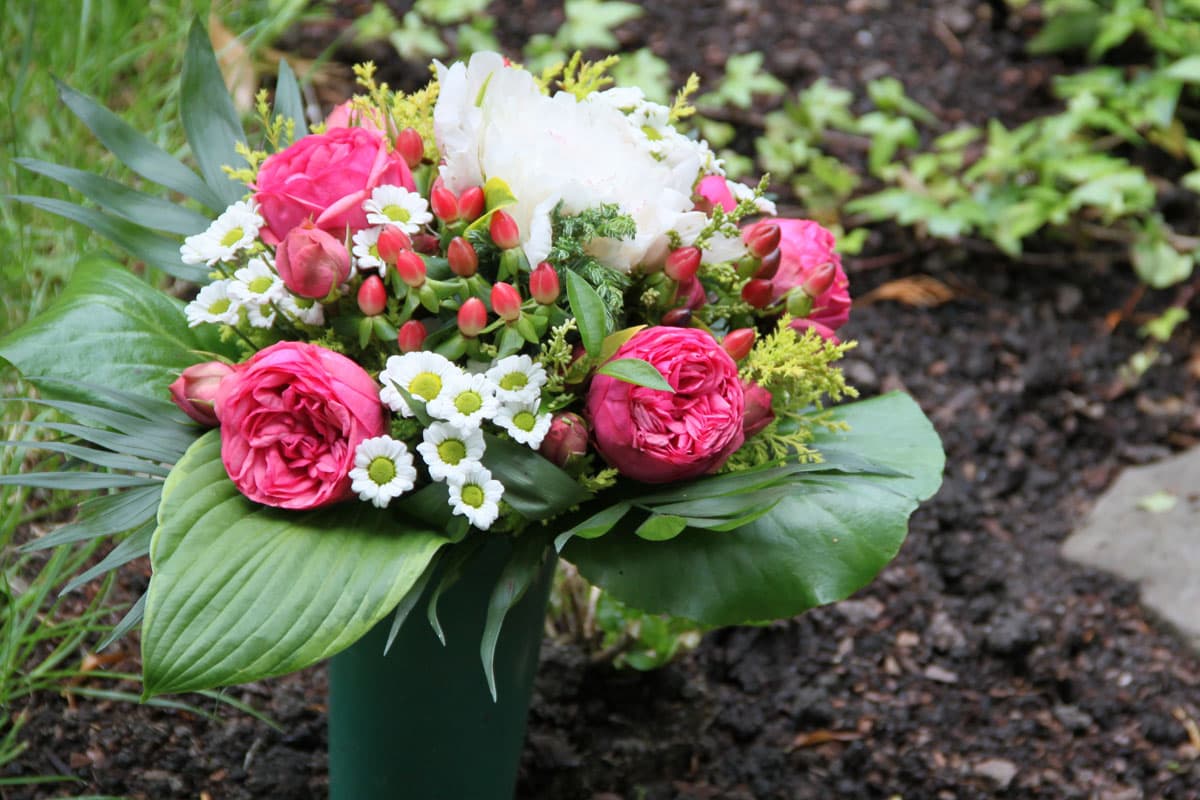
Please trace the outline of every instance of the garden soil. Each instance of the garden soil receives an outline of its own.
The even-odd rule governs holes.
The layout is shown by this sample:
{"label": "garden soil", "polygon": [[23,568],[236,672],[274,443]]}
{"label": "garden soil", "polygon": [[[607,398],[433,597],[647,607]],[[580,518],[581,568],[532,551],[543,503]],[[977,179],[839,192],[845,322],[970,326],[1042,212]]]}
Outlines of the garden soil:
{"label": "garden soil", "polygon": [[[843,334],[860,342],[844,366],[864,396],[895,389],[910,391],[931,417],[945,444],[949,461],[942,491],[914,515],[907,543],[878,580],[848,601],[769,626],[711,631],[695,651],[658,672],[617,671],[568,642],[545,641],[516,796],[527,800],[902,798],[944,800],[995,797],[1112,800],[1200,798],[1200,659],[1141,607],[1134,585],[1061,560],[1059,545],[1121,468],[1158,459],[1200,442],[1200,331],[1181,328],[1139,380],[1128,379],[1126,365],[1147,345],[1135,332],[1156,297],[1119,319],[1114,315],[1136,288],[1116,253],[1074,251],[1043,241],[1025,261],[1011,263],[972,243],[935,247],[885,228],[874,233],[865,254],[845,261],[858,302]],[[998,19],[989,3],[863,0],[797,2],[647,2],[645,19],[619,29],[624,48],[648,45],[673,62],[680,80],[692,69],[711,78],[729,53],[763,49],[769,69],[796,88],[823,74],[850,88],[892,74],[946,121],[1016,120],[1053,106],[1047,82],[1069,66],[1022,54],[1037,18]],[[35,774],[73,775],[79,783],[0,789],[5,800],[91,794],[152,798],[322,798],[327,795],[326,676],[324,667],[229,691],[280,723],[281,731],[204,698],[183,697],[216,713],[215,720],[183,711],[43,693],[22,709],[29,749],[4,777]],[[498,33],[509,47],[558,23],[550,3],[503,3]],[[338,35],[340,20],[309,25],[288,39],[293,52],[315,51]],[[126,592],[144,589],[145,568],[125,572]],[[396,82],[422,75],[393,61],[385,67]],[[136,672],[135,642],[126,641],[125,660],[109,666]],[[761,107],[737,121],[751,137]],[[342,45],[338,60],[361,58],[363,50]]]}

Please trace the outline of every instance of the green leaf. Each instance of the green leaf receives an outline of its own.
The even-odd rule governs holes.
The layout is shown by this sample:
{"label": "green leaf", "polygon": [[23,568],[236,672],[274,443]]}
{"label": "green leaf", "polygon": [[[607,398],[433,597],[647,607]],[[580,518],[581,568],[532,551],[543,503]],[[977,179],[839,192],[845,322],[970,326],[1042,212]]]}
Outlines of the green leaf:
{"label": "green leaf", "polygon": [[192,171],[179,161],[164,151],[95,100],[58,81],[57,86],[60,99],[97,137],[120,161],[142,177],[192,198],[214,211],[223,211],[227,204]]}
{"label": "green leaf", "polygon": [[486,621],[480,644],[480,655],[488,684],[493,700],[497,699],[494,671],[494,656],[504,618],[523,596],[536,577],[544,562],[547,548],[545,539],[530,530],[516,540],[512,554],[502,570],[489,600]]}
{"label": "green leaf", "polygon": [[812,470],[792,474],[794,489],[766,514],[729,532],[687,529],[670,540],[647,544],[626,525],[599,539],[571,539],[563,553],[587,579],[624,602],[646,611],[683,617],[711,625],[737,624],[791,616],[817,605],[842,599],[868,583],[897,552],[906,534],[908,515],[938,488],[945,459],[936,433],[914,402],[905,395],[893,394],[835,408],[834,417],[850,423],[850,432],[823,432],[815,443],[819,452],[848,452],[903,473],[885,476]]}
{"label": "green leaf", "polygon": [[97,466],[131,472],[140,472],[148,474],[165,476],[168,470],[160,464],[131,456],[79,445],[61,442],[19,441],[0,441],[0,446],[14,449],[37,450],[60,453]]}
{"label": "green leaf", "polygon": [[150,485],[85,500],[79,507],[79,519],[48,534],[22,545],[22,552],[44,549],[74,542],[125,532],[154,518],[161,497],[162,485]]}
{"label": "green leaf", "polygon": [[671,515],[653,515],[648,518],[634,531],[637,536],[648,541],[664,541],[672,539],[681,533],[687,527],[688,521],[682,517]]}
{"label": "green leaf", "polygon": [[468,562],[475,556],[482,543],[481,537],[476,537],[444,552],[439,568],[438,583],[431,594],[427,605],[426,614],[429,624],[444,647],[446,643],[446,638],[437,612],[442,594],[454,586],[460,579]]}
{"label": "green leaf", "polygon": [[[393,620],[385,646],[383,654],[387,655],[403,625],[424,594],[425,589],[437,566],[439,559],[435,558],[430,563],[411,589],[401,600],[394,611]],[[444,641],[444,637],[438,637]]]}
{"label": "green leaf", "polygon": [[152,576],[143,627],[142,646],[146,697],[256,680],[306,667],[349,646],[396,607],[415,585],[445,540],[440,534],[406,523],[403,502],[395,513],[357,502],[306,512],[274,509],[249,502],[230,481],[220,460],[220,436],[213,430],[197,441],[177,466],[183,476],[164,498],[158,527],[151,545]]}
{"label": "green leaf", "polygon": [[618,502],[596,513],[560,534],[554,539],[554,545],[557,551],[561,552],[566,543],[573,537],[577,537],[587,539],[599,537],[609,532],[630,511],[632,506],[626,502]]}
{"label": "green leaf", "polygon": [[124,636],[140,624],[144,616],[146,594],[143,593],[125,615],[112,630],[96,647],[96,651],[103,651],[111,644]]}
{"label": "green leaf", "polygon": [[504,486],[503,500],[529,520],[538,520],[556,516],[571,507],[587,500],[592,496],[568,474],[528,447],[509,440],[485,434],[486,447],[482,462]]}
{"label": "green leaf", "polygon": [[606,333],[606,312],[604,303],[594,288],[582,277],[573,271],[567,269],[566,276],[568,299],[572,314],[576,319],[582,341],[588,354],[594,356],[599,353]]}
{"label": "green leaf", "polygon": [[624,358],[610,361],[597,370],[598,374],[606,375],[625,382],[675,394],[674,389],[657,368],[642,359],[630,358]]}
{"label": "green leaf", "polygon": [[304,104],[300,88],[295,75],[286,59],[281,59],[275,89],[274,115],[283,117],[292,120],[294,124],[294,131],[293,142],[309,133],[304,111]]}
{"label": "green leaf", "polygon": [[246,163],[236,150],[236,143],[245,143],[245,135],[213,52],[208,33],[200,19],[196,16],[191,24],[180,81],[180,114],[187,138],[205,181],[221,202],[221,209],[241,199],[248,192],[245,186],[229,178],[223,171],[223,166],[240,167]]}
{"label": "green leaf", "polygon": [[618,48],[620,44],[611,31],[627,21],[638,18],[644,13],[639,4],[614,0],[566,0],[564,5],[565,21],[555,35],[554,39],[559,48],[567,51],[593,49],[612,50]]}
{"label": "green leaf", "polygon": [[[57,394],[64,394],[62,382],[96,384],[159,400],[167,399],[167,387],[183,369],[205,358],[200,352],[209,349],[196,331],[188,327],[179,303],[112,262],[96,258],[81,260],[70,282],[52,306],[35,319],[0,340],[0,355],[19,369],[33,383],[54,381]],[[70,394],[87,400],[87,391],[77,391]]]}
{"label": "green leaf", "polygon": [[114,547],[100,562],[76,576],[63,587],[60,594],[68,593],[87,583],[93,579],[148,553],[151,540],[155,527],[152,521],[148,522]]}
{"label": "green leaf", "polygon": [[1132,262],[1139,279],[1155,289],[1163,289],[1186,280],[1191,274],[1194,266],[1193,257],[1188,254],[1180,253],[1165,240],[1148,237],[1141,237],[1136,241],[1131,249]]}

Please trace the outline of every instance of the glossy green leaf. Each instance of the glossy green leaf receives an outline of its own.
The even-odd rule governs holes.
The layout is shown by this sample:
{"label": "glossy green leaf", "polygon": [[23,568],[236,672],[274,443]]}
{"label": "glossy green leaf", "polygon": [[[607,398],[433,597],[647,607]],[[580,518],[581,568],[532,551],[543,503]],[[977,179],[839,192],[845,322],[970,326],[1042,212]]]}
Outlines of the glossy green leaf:
{"label": "glossy green leaf", "polygon": [[275,91],[274,114],[292,120],[294,125],[294,141],[308,134],[308,127],[304,111],[304,102],[300,87],[294,72],[286,60],[281,58],[276,82]]}
{"label": "glossy green leaf", "polygon": [[486,450],[482,462],[505,487],[503,500],[529,520],[538,520],[556,516],[571,507],[590,499],[592,495],[585,490],[568,474],[526,446],[485,433]]}
{"label": "glossy green leaf", "polygon": [[659,542],[672,539],[681,533],[688,525],[688,520],[680,516],[668,515],[652,515],[643,522],[633,533],[644,540]]}
{"label": "glossy green leaf", "polygon": [[346,648],[394,609],[412,589],[445,539],[440,534],[407,523],[402,504],[394,513],[357,501],[308,512],[273,509],[250,502],[230,483],[220,459],[220,437],[214,430],[198,440],[177,466],[182,476],[165,494],[151,549],[152,574],[143,625],[142,652],[146,696],[252,681],[300,669]]}
{"label": "glossy green leaf", "polygon": [[244,197],[248,189],[224,173],[223,166],[243,167],[246,161],[237,153],[236,143],[245,143],[245,134],[222,76],[205,27],[197,16],[192,22],[180,80],[180,114],[187,138],[205,181],[222,203],[221,209]]}
{"label": "glossy green leaf", "polygon": [[595,356],[600,352],[606,331],[606,310],[602,300],[594,288],[582,277],[572,270],[566,270],[566,276],[568,299],[572,314],[576,319],[582,341],[588,354]]}
{"label": "glossy green leaf", "polygon": [[574,537],[587,539],[600,537],[612,530],[633,507],[627,502],[618,502],[596,513],[565,531],[557,536],[554,543],[556,550],[560,552],[569,540]]}
{"label": "glossy green leaf", "polygon": [[504,618],[523,596],[536,577],[545,560],[547,548],[545,537],[532,530],[517,538],[512,553],[501,572],[490,598],[484,629],[480,644],[480,655],[488,684],[493,700],[497,699],[494,671],[494,656]]}
{"label": "glossy green leaf", "polygon": [[606,375],[625,382],[671,393],[676,392],[659,370],[649,363],[641,359],[631,358],[623,358],[610,361],[597,370],[598,374]]}
{"label": "glossy green leaf", "polygon": [[477,537],[446,551],[441,559],[437,584],[431,594],[427,605],[426,614],[429,624],[443,646],[446,644],[446,638],[437,612],[442,594],[454,586],[460,579],[468,562],[474,557],[483,541]]}

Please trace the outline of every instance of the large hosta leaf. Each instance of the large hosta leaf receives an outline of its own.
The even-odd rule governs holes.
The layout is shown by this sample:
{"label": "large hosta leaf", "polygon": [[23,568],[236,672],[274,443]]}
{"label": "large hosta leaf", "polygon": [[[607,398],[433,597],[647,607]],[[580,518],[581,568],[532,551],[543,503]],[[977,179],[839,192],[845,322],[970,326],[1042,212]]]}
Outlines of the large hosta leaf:
{"label": "large hosta leaf", "polygon": [[214,430],[200,439],[179,462],[165,486],[158,527],[151,546],[152,575],[141,638],[146,695],[201,689],[261,679],[302,668],[345,649],[389,613],[416,583],[439,548],[447,542],[443,536],[364,503],[351,503],[311,512],[282,511],[254,504],[241,495],[229,480],[220,461],[220,438]]}
{"label": "large hosta leaf", "polygon": [[81,260],[68,286],[46,312],[0,340],[0,356],[15,365],[26,378],[38,385],[42,378],[55,383],[45,387],[52,394],[66,394],[87,399],[90,394],[84,390],[73,392],[62,382],[95,384],[162,400],[167,399],[167,387],[185,367],[211,357],[204,353],[219,346],[212,337],[188,327],[179,303],[114,263],[95,257]]}
{"label": "large hosta leaf", "polygon": [[938,436],[913,400],[899,393],[840,407],[836,415],[851,425],[850,432],[821,435],[816,446],[832,455],[846,452],[905,474],[857,474],[829,471],[805,471],[794,474],[794,491],[753,522],[727,532],[689,528],[667,541],[649,542],[637,537],[626,521],[602,539],[572,539],[563,553],[589,579],[624,602],[646,611],[668,613],[715,626],[789,617],[815,606],[844,598],[868,583],[896,554],[907,533],[907,519],[920,501],[932,495],[940,484],[944,456]]}

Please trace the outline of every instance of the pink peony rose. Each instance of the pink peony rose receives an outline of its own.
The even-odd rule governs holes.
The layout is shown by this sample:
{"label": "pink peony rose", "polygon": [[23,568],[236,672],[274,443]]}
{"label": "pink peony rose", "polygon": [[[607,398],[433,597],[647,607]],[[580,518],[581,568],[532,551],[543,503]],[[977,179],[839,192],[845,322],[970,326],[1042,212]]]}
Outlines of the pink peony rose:
{"label": "pink peony rose", "polygon": [[234,368],[222,362],[212,361],[192,365],[183,370],[180,376],[169,387],[172,401],[193,420],[208,427],[214,427],[219,424],[214,408],[214,401],[218,387],[224,377],[233,372]]}
{"label": "pink peony rose", "polygon": [[624,382],[604,375],[595,375],[588,394],[587,413],[593,426],[595,445],[607,462],[628,477],[644,482],[657,483],[685,479],[716,471],[743,442],[744,393],[735,362],[706,331],[691,328],[651,327],[638,332],[615,353],[614,358],[638,358],[655,366],[675,390],[674,394]]}
{"label": "pink peony rose", "polygon": [[246,497],[261,504],[292,509],[312,509],[345,499],[351,492],[349,473],[353,467],[356,447],[365,439],[384,434],[386,423],[376,384],[364,370],[348,358],[319,346],[286,340],[259,351],[220,383],[215,402],[221,423],[222,461],[232,481]]}
{"label": "pink peony rose", "polygon": [[725,178],[719,175],[711,175],[702,179],[697,185],[695,191],[702,201],[699,205],[708,210],[719,205],[726,212],[730,212],[737,206],[737,202],[732,193]]}
{"label": "pink peony rose", "polygon": [[373,131],[384,133],[383,128],[377,115],[374,111],[367,113],[353,108],[352,100],[348,100],[333,108],[325,120],[326,131],[337,128],[360,127]]}
{"label": "pink peony rose", "polygon": [[354,231],[367,227],[366,215],[362,208],[363,201],[380,185],[397,185],[413,191],[415,185],[410,171],[400,154],[389,150],[382,133],[362,127],[332,128],[326,133],[306,136],[265,160],[259,171],[254,198],[267,225],[261,233],[268,244],[277,244],[293,228],[308,220],[340,239],[345,239],[347,228]]}
{"label": "pink peony rose", "polygon": [[836,339],[834,332],[848,321],[851,305],[848,282],[838,254],[834,251],[835,239],[832,233],[814,221],[795,219],[774,219],[769,221],[779,226],[781,233],[779,248],[782,254],[780,267],[772,279],[772,300],[779,300],[793,287],[802,285],[815,268],[825,263],[832,263],[836,270],[832,285],[814,299],[812,311],[806,318],[793,320],[792,327],[800,331],[811,327],[827,339]]}
{"label": "pink peony rose", "polygon": [[755,435],[769,425],[775,419],[772,407],[772,396],[767,390],[755,383],[742,383],[745,394],[745,414],[743,420],[743,428],[744,434],[747,439]]}

